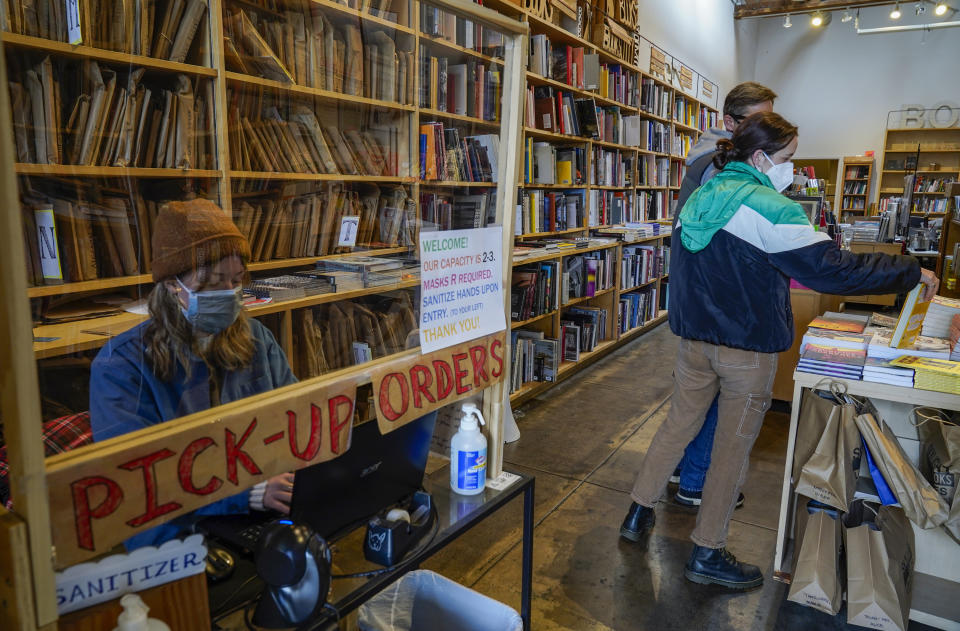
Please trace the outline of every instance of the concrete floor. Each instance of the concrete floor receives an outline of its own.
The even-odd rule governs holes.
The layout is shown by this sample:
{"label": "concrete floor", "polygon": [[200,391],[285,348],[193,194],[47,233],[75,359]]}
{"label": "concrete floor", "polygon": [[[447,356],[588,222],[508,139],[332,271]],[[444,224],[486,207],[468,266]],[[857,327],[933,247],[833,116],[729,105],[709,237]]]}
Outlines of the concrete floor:
{"label": "concrete floor", "polygon": [[[786,440],[789,417],[785,413],[770,412],[752,453],[750,475],[744,489],[746,505],[735,512],[730,528],[729,548],[741,559],[759,566],[767,579],[762,589],[745,594],[733,594],[719,587],[691,584],[682,575],[692,545],[688,538],[697,513],[666,500],[659,503],[656,527],[646,544],[632,544],[619,539],[619,527],[630,502],[629,493],[638,465],[668,410],[672,385],[671,372],[678,339],[663,325],[516,411],[522,439],[505,448],[505,468],[536,475],[536,494],[533,627],[536,631],[574,630],[769,629],[783,630],[846,629],[843,612],[834,618],[785,601],[786,586],[771,579]],[[518,499],[423,565],[519,610],[522,501]],[[911,623],[911,631],[924,627]]]}

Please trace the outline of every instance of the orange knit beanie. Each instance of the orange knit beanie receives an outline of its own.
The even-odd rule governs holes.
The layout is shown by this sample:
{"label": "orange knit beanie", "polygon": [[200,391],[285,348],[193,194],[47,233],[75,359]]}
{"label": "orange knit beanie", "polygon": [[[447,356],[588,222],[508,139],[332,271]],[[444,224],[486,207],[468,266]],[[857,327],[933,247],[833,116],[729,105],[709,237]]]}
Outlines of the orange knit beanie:
{"label": "orange knit beanie", "polygon": [[180,202],[170,202],[161,208],[155,221],[152,239],[152,275],[155,282],[165,280],[205,265],[209,265],[229,256],[238,255],[246,262],[250,257],[250,248],[247,240],[240,232],[228,214],[212,201],[203,198]]}

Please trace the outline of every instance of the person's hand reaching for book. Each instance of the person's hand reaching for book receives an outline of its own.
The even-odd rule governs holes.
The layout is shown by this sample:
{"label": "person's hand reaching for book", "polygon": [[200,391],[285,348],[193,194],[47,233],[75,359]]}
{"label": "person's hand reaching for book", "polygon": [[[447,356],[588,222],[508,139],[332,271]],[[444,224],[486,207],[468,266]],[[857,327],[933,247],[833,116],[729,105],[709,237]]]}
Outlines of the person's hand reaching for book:
{"label": "person's hand reaching for book", "polygon": [[939,279],[934,272],[926,268],[922,268],[920,282],[926,286],[923,297],[923,301],[930,301],[936,296],[939,285]]}

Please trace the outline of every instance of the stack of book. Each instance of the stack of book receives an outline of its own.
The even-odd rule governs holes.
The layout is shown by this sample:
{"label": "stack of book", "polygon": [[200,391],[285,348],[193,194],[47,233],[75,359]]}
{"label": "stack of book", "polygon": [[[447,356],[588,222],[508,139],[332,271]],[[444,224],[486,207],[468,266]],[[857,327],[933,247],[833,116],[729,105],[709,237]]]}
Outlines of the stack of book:
{"label": "stack of book", "polygon": [[893,385],[905,387],[914,387],[914,370],[894,365],[889,360],[868,356],[864,365],[862,380],[889,385]]}
{"label": "stack of book", "polygon": [[950,338],[950,329],[954,316],[960,314],[960,300],[939,296],[935,296],[929,305],[925,318],[923,319],[922,334],[929,337],[946,338]]}
{"label": "stack of book", "polygon": [[910,355],[905,355],[892,361],[892,365],[915,370],[914,384],[916,388],[920,389],[944,392],[952,394],[960,394],[960,363],[948,360],[919,357]]}
{"label": "stack of book", "polygon": [[810,343],[806,345],[800,356],[797,371],[806,372],[841,378],[860,380],[863,373],[866,357],[866,351],[862,349],[846,348],[831,345]]}

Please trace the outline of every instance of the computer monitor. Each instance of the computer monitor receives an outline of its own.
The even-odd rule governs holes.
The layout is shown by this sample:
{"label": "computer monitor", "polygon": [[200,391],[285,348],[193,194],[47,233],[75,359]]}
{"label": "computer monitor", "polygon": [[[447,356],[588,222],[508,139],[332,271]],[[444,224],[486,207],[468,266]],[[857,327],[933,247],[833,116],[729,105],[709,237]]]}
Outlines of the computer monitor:
{"label": "computer monitor", "polygon": [[334,459],[296,471],[291,511],[292,520],[307,524],[325,539],[335,539],[362,523],[384,508],[399,503],[421,488],[437,413],[433,412],[385,435],[380,433],[376,421],[367,422],[354,427],[349,451]]}

